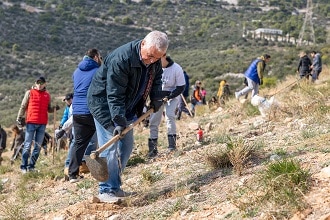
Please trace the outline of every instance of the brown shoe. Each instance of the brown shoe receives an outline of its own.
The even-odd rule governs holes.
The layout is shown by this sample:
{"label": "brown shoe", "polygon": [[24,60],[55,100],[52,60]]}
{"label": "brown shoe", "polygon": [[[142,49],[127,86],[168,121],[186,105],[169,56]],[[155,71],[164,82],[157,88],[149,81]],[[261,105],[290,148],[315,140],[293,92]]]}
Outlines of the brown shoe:
{"label": "brown shoe", "polygon": [[88,173],[90,172],[86,164],[87,163],[83,161],[81,165],[79,167],[79,173],[83,174]]}

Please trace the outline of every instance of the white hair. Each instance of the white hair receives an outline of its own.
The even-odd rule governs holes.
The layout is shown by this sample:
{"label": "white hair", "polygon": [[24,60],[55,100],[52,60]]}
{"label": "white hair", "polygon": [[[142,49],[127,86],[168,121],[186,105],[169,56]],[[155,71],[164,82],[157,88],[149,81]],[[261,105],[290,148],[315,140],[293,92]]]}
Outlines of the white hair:
{"label": "white hair", "polygon": [[144,39],[145,43],[145,47],[148,48],[152,47],[156,47],[156,49],[160,52],[166,52],[167,49],[169,44],[168,38],[166,33],[158,31],[153,31],[146,35],[146,36]]}

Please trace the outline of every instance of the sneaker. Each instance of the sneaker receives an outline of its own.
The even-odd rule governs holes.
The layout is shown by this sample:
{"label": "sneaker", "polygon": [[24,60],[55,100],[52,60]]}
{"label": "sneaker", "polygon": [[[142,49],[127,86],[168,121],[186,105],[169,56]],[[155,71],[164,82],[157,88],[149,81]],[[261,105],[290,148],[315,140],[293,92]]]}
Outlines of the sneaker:
{"label": "sneaker", "polygon": [[69,181],[70,183],[74,183],[78,182],[82,179],[84,178],[81,176],[75,176],[73,177],[69,177]]}
{"label": "sneaker", "polygon": [[235,97],[238,101],[239,99],[239,92],[235,92]]}
{"label": "sneaker", "polygon": [[25,169],[21,169],[21,173],[24,174],[28,173],[27,172],[27,170]]}
{"label": "sneaker", "polygon": [[121,198],[120,198],[114,195],[116,194],[112,193],[101,193],[103,194],[99,194],[98,197],[99,198],[100,202],[105,203],[119,203],[121,202]]}
{"label": "sneaker", "polygon": [[30,168],[29,167],[28,172],[36,172],[35,168]]}
{"label": "sneaker", "polygon": [[113,194],[117,197],[127,197],[137,195],[137,193],[135,192],[126,192],[121,189],[119,189],[119,190],[113,193],[111,194]]}

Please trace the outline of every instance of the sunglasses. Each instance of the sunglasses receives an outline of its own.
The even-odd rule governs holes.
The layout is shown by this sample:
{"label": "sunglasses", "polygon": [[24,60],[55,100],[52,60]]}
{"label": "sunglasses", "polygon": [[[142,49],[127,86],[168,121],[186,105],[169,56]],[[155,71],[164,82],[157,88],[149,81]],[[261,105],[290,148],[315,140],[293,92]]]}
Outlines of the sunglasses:
{"label": "sunglasses", "polygon": [[45,82],[39,81],[37,81],[36,84],[43,85],[45,84]]}

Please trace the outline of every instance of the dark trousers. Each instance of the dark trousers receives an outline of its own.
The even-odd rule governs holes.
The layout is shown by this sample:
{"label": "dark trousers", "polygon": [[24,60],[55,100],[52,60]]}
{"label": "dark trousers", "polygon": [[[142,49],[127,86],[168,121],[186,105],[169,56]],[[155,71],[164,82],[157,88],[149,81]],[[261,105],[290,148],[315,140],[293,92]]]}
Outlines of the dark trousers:
{"label": "dark trousers", "polygon": [[80,166],[87,147],[90,141],[96,130],[93,117],[90,113],[85,115],[73,115],[73,124],[75,141],[74,146],[74,152],[75,153],[71,154],[71,157],[69,165],[69,175],[70,177],[74,177],[78,176],[79,172],[79,166]]}

